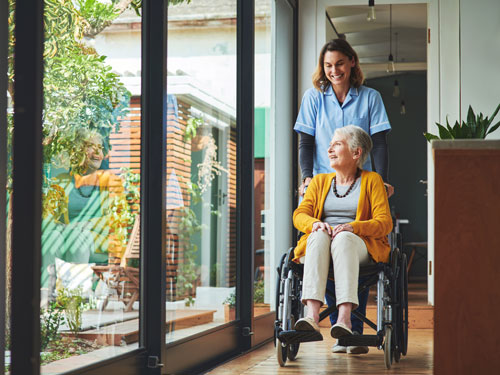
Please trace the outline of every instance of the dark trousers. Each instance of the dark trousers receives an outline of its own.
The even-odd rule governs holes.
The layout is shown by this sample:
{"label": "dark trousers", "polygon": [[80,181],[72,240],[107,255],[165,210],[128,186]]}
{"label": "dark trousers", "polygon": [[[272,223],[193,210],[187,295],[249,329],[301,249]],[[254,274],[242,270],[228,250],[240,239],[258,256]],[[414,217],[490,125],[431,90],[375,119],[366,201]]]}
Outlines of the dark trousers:
{"label": "dark trousers", "polygon": [[[358,294],[359,304],[356,310],[361,314],[366,316],[366,308],[368,299],[369,291],[369,287],[362,292]],[[358,332],[359,334],[363,334],[363,321],[359,319],[351,313],[352,331]],[[338,310],[336,310],[329,316],[332,325],[337,322],[338,314]],[[329,279],[327,282],[327,290],[335,291],[335,286],[334,281]],[[327,293],[326,296],[326,300],[329,307],[335,304],[335,300],[331,298]],[[360,278],[359,282],[362,283],[364,280]]]}

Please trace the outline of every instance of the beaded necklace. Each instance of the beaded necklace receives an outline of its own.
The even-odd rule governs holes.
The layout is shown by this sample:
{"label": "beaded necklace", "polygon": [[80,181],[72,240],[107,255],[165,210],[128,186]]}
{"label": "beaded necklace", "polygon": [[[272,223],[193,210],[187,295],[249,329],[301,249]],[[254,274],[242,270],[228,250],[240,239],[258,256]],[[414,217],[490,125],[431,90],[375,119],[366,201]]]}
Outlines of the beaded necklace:
{"label": "beaded necklace", "polygon": [[360,169],[358,168],[353,182],[352,183],[349,187],[345,194],[342,195],[338,194],[336,186],[336,174],[333,179],[334,184],[333,185],[333,189],[334,195],[338,198],[343,198],[347,196],[350,193],[354,186],[357,180],[360,175]]}
{"label": "beaded necklace", "polygon": [[[82,197],[85,198],[90,198],[93,193],[96,189],[96,185],[92,185],[92,188],[88,194],[84,194],[82,190],[81,191],[81,187],[77,188],[77,190]],[[83,188],[83,185],[82,186]]]}

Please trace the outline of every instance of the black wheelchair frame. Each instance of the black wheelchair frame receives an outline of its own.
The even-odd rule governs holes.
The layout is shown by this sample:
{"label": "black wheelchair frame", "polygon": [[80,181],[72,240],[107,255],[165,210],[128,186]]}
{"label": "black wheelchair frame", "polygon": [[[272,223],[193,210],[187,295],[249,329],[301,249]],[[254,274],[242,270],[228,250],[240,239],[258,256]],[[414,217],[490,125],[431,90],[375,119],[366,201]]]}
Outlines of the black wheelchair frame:
{"label": "black wheelchair frame", "polygon": [[[401,252],[401,234],[392,232],[390,236],[391,253],[389,263],[379,263],[360,267],[359,277],[361,281],[358,287],[358,293],[376,284],[377,294],[377,323],[372,322],[364,315],[356,311],[352,313],[374,330],[377,334],[369,335],[349,335],[339,339],[339,345],[346,346],[371,346],[384,350],[384,363],[388,370],[394,361],[399,363],[401,356],[406,356],[408,344],[408,283],[406,254]],[[301,301],[303,268],[303,264],[298,264],[292,261],[294,248],[290,248],[282,257],[278,269],[278,275],[276,293],[275,343],[277,350],[277,358],[280,366],[285,366],[287,360],[294,361],[299,351],[300,343],[323,340],[322,335],[315,331],[297,331],[293,329],[295,322],[304,315],[304,307]],[[320,312],[320,321],[328,317],[336,308],[335,304]],[[327,289],[326,293],[335,300],[335,292]],[[333,279],[333,273],[328,276]]]}

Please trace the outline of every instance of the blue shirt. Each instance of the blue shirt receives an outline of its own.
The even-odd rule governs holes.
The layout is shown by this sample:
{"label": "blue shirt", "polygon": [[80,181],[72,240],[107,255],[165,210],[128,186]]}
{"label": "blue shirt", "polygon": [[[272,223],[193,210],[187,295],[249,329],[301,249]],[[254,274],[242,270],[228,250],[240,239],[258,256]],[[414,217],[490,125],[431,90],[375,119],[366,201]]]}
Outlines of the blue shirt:
{"label": "blue shirt", "polygon": [[[331,85],[327,89],[324,93],[314,88],[310,88],[305,92],[294,128],[295,131],[305,133],[315,137],[314,166],[313,171],[314,175],[321,173],[329,173],[334,171],[330,166],[327,151],[335,129],[348,125],[358,125],[370,135],[391,129],[381,96],[377,90],[363,86],[357,88],[351,87],[342,105],[340,105]],[[362,169],[371,171],[371,160],[369,156]]]}

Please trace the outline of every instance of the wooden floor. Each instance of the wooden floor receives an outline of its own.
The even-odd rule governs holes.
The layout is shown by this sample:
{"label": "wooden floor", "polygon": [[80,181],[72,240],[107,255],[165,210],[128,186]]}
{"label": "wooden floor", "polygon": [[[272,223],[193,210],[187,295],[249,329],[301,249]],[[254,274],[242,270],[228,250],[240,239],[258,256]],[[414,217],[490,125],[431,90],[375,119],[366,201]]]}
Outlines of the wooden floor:
{"label": "wooden floor", "polygon": [[[427,287],[425,283],[411,283],[409,287],[409,318],[410,324],[408,353],[406,357],[402,357],[400,363],[394,363],[391,369],[387,370],[384,364],[383,351],[371,346],[369,353],[364,355],[333,354],[330,350],[335,341],[329,334],[329,322],[327,318],[320,324],[324,341],[301,344],[297,359],[292,362],[287,361],[286,366],[280,367],[276,358],[276,349],[272,342],[267,344],[260,348],[239,357],[212,370],[207,374],[216,375],[224,375],[251,374],[256,375],[289,374],[319,375],[328,374],[398,374],[433,374],[433,308],[427,305]],[[375,309],[374,299],[370,297],[368,305],[368,315]],[[367,328],[367,333],[372,333],[371,329]],[[375,310],[372,315],[376,316]]]}
{"label": "wooden floor", "polygon": [[328,374],[369,374],[373,375],[390,373],[399,375],[404,374],[433,374],[433,329],[411,329],[409,333],[409,345],[407,357],[402,357],[400,363],[394,363],[389,371],[384,366],[383,351],[376,348],[371,348],[368,354],[360,355],[334,354],[329,351],[336,340],[330,337],[328,328],[321,328],[324,341],[302,344],[296,360],[292,362],[287,361],[286,367],[280,367],[276,358],[276,350],[273,343],[269,343],[260,348],[239,357],[212,370],[207,374],[214,375],[221,375],[252,374],[256,375],[289,374],[319,375]]}

